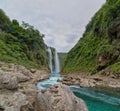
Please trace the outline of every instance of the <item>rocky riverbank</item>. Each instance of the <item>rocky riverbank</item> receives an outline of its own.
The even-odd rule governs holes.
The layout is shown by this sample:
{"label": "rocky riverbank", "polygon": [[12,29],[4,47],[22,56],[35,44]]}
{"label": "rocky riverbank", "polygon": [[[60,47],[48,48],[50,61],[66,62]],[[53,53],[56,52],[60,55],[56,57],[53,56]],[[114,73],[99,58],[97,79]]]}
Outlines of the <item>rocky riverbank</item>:
{"label": "rocky riverbank", "polygon": [[114,79],[116,78],[101,75],[101,73],[93,75],[92,76],[86,73],[81,73],[77,74],[69,74],[63,75],[63,79],[61,80],[60,80],[63,84],[70,85],[79,85],[81,87],[99,87],[114,88],[119,88],[120,90],[120,79]]}
{"label": "rocky riverbank", "polygon": [[37,70],[35,69],[31,69],[29,70],[22,66],[15,64],[8,64],[1,62],[0,63],[0,111],[38,111],[36,110],[35,109],[35,105],[36,99],[38,92],[37,88],[36,87],[36,83],[41,80],[49,78],[49,76],[48,72],[44,71]]}
{"label": "rocky riverbank", "polygon": [[36,86],[37,82],[49,78],[49,73],[43,70],[29,69],[31,70],[29,70],[22,66],[15,64],[8,64],[1,62],[0,63],[0,111],[88,111],[86,105],[83,100],[76,98],[68,86],[62,85],[55,85],[46,90],[38,90]]}
{"label": "rocky riverbank", "polygon": [[74,95],[68,86],[64,85],[60,84],[62,85],[55,85],[51,86],[48,90],[44,90],[40,92],[39,93],[37,97],[37,111],[88,111],[85,103],[82,99],[78,98],[75,96]]}

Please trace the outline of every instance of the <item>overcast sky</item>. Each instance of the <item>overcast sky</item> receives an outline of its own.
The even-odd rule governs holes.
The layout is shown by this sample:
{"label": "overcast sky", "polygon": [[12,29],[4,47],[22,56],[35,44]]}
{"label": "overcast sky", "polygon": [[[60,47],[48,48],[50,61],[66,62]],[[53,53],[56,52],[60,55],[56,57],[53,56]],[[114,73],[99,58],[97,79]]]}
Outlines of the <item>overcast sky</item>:
{"label": "overcast sky", "polygon": [[17,19],[21,24],[21,21],[24,21],[32,25],[40,31],[40,32],[45,34],[46,35],[44,39],[46,44],[49,46],[55,47],[58,51],[62,52],[66,52],[70,50],[76,43],[79,40],[83,33],[85,29],[85,27],[97,10],[99,10],[101,6],[105,3],[106,0],[0,0],[0,6],[11,19]]}

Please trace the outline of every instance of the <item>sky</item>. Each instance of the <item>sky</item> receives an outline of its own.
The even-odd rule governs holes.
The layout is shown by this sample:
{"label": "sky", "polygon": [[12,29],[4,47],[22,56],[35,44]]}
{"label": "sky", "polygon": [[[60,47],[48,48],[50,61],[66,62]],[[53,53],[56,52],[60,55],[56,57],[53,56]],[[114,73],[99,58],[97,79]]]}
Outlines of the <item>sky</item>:
{"label": "sky", "polygon": [[62,52],[68,52],[77,42],[82,36],[85,30],[85,26],[88,24],[91,19],[91,18],[100,8],[105,2],[107,0],[0,0],[0,8],[4,10],[5,13],[9,16],[11,20],[13,19],[17,19],[21,24],[23,20],[38,29],[41,33],[45,34],[45,38],[44,39],[45,43],[49,46],[51,46],[57,49],[57,51]]}

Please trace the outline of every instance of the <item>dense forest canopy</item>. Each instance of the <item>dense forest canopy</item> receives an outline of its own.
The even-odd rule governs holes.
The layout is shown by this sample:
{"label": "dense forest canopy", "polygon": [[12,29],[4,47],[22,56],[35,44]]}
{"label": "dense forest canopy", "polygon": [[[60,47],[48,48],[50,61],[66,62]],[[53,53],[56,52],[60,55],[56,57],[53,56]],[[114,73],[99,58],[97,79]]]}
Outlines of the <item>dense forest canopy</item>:
{"label": "dense forest canopy", "polygon": [[45,44],[43,40],[44,35],[42,34],[36,29],[32,26],[27,23],[24,22],[23,21],[21,26],[18,21],[14,19],[14,20],[11,21],[8,16],[7,17],[2,9],[0,9],[0,59],[1,61],[12,62],[18,63],[24,65],[28,67],[37,67],[39,68],[45,66],[46,68],[48,61],[46,49],[47,46]]}

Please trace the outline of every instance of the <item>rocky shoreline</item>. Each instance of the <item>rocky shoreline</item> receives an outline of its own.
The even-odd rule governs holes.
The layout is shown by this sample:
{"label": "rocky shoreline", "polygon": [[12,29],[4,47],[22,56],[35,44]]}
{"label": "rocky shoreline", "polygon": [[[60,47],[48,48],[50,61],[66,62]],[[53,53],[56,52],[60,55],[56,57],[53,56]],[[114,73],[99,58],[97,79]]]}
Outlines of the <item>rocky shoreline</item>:
{"label": "rocky shoreline", "polygon": [[63,75],[63,79],[59,81],[63,84],[51,86],[49,89],[45,90],[38,90],[36,85],[39,81],[50,78],[49,77],[49,72],[42,70],[32,69],[28,69],[20,65],[14,64],[8,64],[1,62],[0,63],[0,111],[88,111],[86,105],[83,100],[76,98],[70,89],[67,85],[78,85],[81,87],[95,87],[110,88],[114,88],[119,89],[118,91],[120,92],[120,79],[116,79],[111,77],[106,77],[100,74],[95,74],[97,75],[90,76],[86,73],[76,74],[71,74]]}
{"label": "rocky shoreline", "polygon": [[120,90],[120,79],[117,79],[101,75],[102,74],[96,74],[92,76],[87,74],[88,73],[81,73],[77,74],[69,74],[63,75],[63,79],[58,81],[62,82],[63,84],[70,85],[79,85],[81,87],[102,87],[106,88],[104,87],[109,88],[119,88]]}
{"label": "rocky shoreline", "polygon": [[85,103],[82,99],[76,97],[76,95],[75,97],[73,93],[68,86],[60,84],[61,85],[54,85],[49,88],[49,89],[41,91],[39,91],[39,93],[37,97],[37,105],[38,103],[37,108],[38,110],[36,111],[88,111],[87,107]]}
{"label": "rocky shoreline", "polygon": [[8,64],[1,62],[0,63],[0,111],[38,111],[35,108],[36,96],[37,98],[38,91],[36,87],[36,83],[41,80],[49,78],[49,76],[48,72],[44,71],[37,70],[35,69],[31,69],[29,70],[22,66],[15,64]]}
{"label": "rocky shoreline", "polygon": [[38,82],[39,81],[50,78],[49,77],[49,72],[43,71],[45,70],[40,70],[32,69],[28,70],[28,69],[22,66],[15,64],[8,64],[1,62],[0,63],[0,111],[88,111],[86,105],[82,99],[78,99],[77,96],[76,98],[68,86],[60,84],[61,85],[55,85],[46,90],[38,90],[36,85]]}

